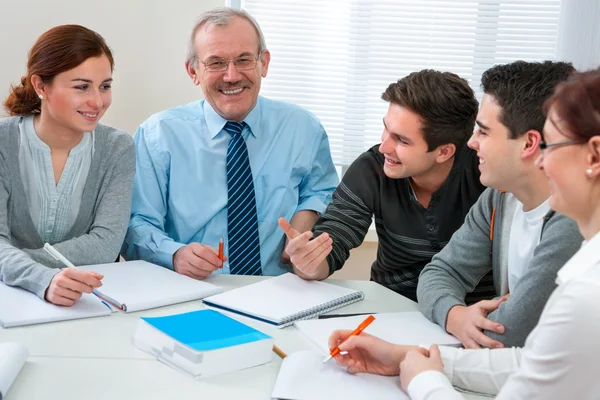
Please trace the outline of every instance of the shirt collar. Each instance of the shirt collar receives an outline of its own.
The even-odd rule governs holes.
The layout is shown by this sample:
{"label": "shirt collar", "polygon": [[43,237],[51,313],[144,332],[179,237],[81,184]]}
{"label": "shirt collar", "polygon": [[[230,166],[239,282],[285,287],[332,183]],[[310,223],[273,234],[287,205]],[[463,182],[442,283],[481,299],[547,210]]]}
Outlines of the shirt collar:
{"label": "shirt collar", "polygon": [[[207,126],[212,139],[214,139],[223,129],[227,122],[228,121],[218,114],[206,100],[204,100],[202,105]],[[243,121],[249,126],[251,134],[256,138],[260,132],[260,117],[261,113],[260,109],[261,103],[261,98],[259,95],[256,105],[244,119]]]}
{"label": "shirt collar", "polygon": [[589,270],[600,263],[600,253],[597,248],[600,248],[600,232],[599,232],[588,241],[584,241],[581,248],[558,272],[556,282],[559,285],[567,283],[571,280],[584,274]]}

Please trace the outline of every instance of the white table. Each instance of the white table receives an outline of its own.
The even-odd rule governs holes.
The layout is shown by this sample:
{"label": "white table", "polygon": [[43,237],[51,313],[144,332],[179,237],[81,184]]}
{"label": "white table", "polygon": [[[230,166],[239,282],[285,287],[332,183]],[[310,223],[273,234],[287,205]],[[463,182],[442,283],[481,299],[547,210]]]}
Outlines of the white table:
{"label": "white table", "polygon": [[[281,360],[273,353],[273,361],[265,365],[197,381],[160,363],[132,345],[132,338],[140,316],[154,316],[174,314],[205,308],[199,300],[172,306],[129,314],[115,313],[110,316],[6,329],[0,329],[0,342],[17,341],[26,345],[31,353],[28,360],[5,400],[58,399],[62,400],[121,399],[195,399],[269,399],[276,380]],[[332,313],[396,312],[417,310],[417,304],[373,282],[328,280],[329,283],[361,290],[365,293],[365,300],[334,311]],[[230,314],[231,316],[276,338],[276,345],[289,354],[299,350],[320,350],[293,327],[281,329],[246,317]],[[246,285],[267,278],[223,275],[215,275],[206,280],[227,290]],[[481,398],[476,396],[466,396],[470,399]]]}

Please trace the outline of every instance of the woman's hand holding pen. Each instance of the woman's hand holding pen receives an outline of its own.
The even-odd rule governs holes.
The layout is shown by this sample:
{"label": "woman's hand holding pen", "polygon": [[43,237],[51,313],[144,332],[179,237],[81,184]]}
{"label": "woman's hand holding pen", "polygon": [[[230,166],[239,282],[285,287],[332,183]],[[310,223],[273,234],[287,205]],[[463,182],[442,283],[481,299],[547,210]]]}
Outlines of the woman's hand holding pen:
{"label": "woman's hand holding pen", "polygon": [[[427,350],[414,346],[405,346],[397,345],[387,342],[363,332],[359,335],[348,337],[353,332],[350,330],[339,330],[333,332],[329,339],[329,348],[333,351],[339,344],[339,349],[347,354],[339,354],[335,356],[336,362],[341,366],[346,368],[349,373],[368,373],[391,376],[400,374],[400,364],[404,359],[405,355],[411,350],[416,350],[424,354],[428,354]],[[348,338],[344,343],[341,342]]]}
{"label": "woman's hand holding pen", "polygon": [[103,279],[103,275],[90,271],[79,270],[74,268],[65,268],[54,276],[46,290],[45,299],[49,302],[58,305],[67,306],[71,306],[81,297],[83,293],[92,293],[93,289],[102,286],[101,280]]}
{"label": "woman's hand holding pen", "polygon": [[223,262],[227,259],[221,260],[216,249],[212,247],[198,243],[191,243],[179,249],[173,256],[173,262],[174,270],[179,273],[199,280],[204,279],[217,269],[222,268]]}

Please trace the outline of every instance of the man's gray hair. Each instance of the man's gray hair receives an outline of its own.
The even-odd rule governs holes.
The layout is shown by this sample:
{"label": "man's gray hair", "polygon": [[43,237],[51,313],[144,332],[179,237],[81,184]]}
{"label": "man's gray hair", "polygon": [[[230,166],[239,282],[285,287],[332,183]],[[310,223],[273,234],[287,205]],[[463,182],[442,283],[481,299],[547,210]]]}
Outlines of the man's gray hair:
{"label": "man's gray hair", "polygon": [[253,26],[259,38],[259,46],[258,53],[261,58],[264,50],[266,50],[266,42],[261,29],[257,21],[247,12],[243,10],[226,7],[218,7],[204,13],[199,17],[191,33],[188,45],[187,54],[187,62],[197,69],[198,65],[198,61],[196,57],[195,41],[195,37],[199,29],[205,26],[215,25],[222,26],[226,26],[235,18],[243,18],[250,22]]}

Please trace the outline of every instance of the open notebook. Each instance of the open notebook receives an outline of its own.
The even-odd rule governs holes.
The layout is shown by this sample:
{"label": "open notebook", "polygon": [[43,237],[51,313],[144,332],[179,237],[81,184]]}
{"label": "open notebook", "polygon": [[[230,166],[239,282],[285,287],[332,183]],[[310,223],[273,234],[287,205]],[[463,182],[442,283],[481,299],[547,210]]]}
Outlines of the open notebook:
{"label": "open notebook", "polygon": [[28,357],[28,349],[23,345],[19,343],[7,342],[9,343],[0,343],[0,400],[7,396],[7,392],[18,375],[26,361]]}
{"label": "open notebook", "polygon": [[334,309],[362,300],[364,297],[363,292],[319,281],[307,281],[290,273],[279,276],[203,299],[206,305],[257,319],[275,325],[280,328],[291,325],[294,321],[313,318]]}
{"label": "open notebook", "polygon": [[[412,345],[416,346],[433,344],[459,346],[461,341],[447,333],[439,326],[431,322],[419,312],[400,312],[398,313],[384,313],[374,314],[375,320],[363,331],[395,344]],[[296,328],[325,353],[329,353],[328,340],[333,331],[343,329],[353,330],[364,320],[365,315],[357,316],[323,319],[307,321],[299,321],[295,323]]]}
{"label": "open notebook", "polygon": [[[100,291],[103,298],[109,298],[116,304],[115,308],[127,312],[134,312],[199,299],[222,292],[222,288],[205,282],[195,280],[154,264],[143,261],[131,261],[118,263],[84,266],[79,269],[95,271],[104,275]],[[110,315],[113,309],[96,296],[85,294],[71,307],[56,306],[40,299],[33,294],[22,289],[8,286],[0,281],[0,324],[5,328],[17,326]]]}
{"label": "open notebook", "polygon": [[100,291],[111,298],[118,304],[118,308],[126,312],[133,312],[200,299],[209,296],[223,292],[222,288],[203,281],[199,281],[154,264],[144,261],[130,261],[117,263],[82,266],[78,269],[93,271],[104,275]]}
{"label": "open notebook", "polygon": [[363,400],[367,399],[388,400],[409,400],[408,395],[400,388],[399,376],[382,376],[371,374],[350,374],[344,369],[338,366],[333,359],[323,365],[323,355],[307,351],[300,351],[292,354],[283,360],[272,395],[274,399],[302,400],[306,399],[317,400]]}

